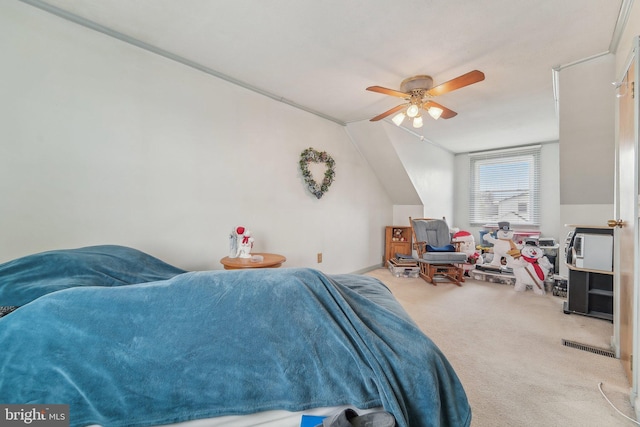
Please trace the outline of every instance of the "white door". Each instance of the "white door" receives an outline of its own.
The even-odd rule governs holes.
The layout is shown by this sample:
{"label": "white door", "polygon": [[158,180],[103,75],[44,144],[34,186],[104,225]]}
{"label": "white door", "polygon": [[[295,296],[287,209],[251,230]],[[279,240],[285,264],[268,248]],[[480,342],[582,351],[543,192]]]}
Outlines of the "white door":
{"label": "white door", "polygon": [[637,362],[633,362],[637,330],[636,325],[637,314],[636,310],[637,286],[636,263],[638,259],[638,138],[637,126],[638,106],[635,84],[637,68],[637,39],[635,53],[618,90],[619,104],[619,125],[617,159],[616,213],[619,226],[616,228],[615,239],[617,264],[615,274],[617,286],[618,301],[617,305],[618,311],[615,315],[616,326],[619,343],[619,356],[625,372],[637,395],[638,386],[633,377],[633,371]]}

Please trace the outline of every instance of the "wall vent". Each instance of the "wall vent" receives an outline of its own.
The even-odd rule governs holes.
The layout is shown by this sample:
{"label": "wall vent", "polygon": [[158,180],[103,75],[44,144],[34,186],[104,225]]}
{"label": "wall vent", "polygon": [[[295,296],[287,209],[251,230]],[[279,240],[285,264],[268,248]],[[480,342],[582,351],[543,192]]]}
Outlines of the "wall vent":
{"label": "wall vent", "polygon": [[600,348],[563,339],[562,342],[563,345],[569,347],[589,352],[596,354],[601,355],[612,358],[615,358],[615,353],[610,350]]}

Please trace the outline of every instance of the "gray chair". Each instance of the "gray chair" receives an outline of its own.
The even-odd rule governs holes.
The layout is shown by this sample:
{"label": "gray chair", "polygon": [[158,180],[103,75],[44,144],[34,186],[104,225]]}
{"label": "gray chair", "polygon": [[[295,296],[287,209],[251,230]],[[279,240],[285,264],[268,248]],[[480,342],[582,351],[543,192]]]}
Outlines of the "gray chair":
{"label": "gray chair", "polygon": [[409,217],[412,230],[413,246],[417,253],[420,269],[420,276],[426,281],[435,285],[437,281],[452,282],[459,286],[464,280],[463,276],[464,272],[462,266],[467,260],[466,253],[457,251],[456,245],[452,243],[450,231],[445,219],[419,218],[413,219]]}

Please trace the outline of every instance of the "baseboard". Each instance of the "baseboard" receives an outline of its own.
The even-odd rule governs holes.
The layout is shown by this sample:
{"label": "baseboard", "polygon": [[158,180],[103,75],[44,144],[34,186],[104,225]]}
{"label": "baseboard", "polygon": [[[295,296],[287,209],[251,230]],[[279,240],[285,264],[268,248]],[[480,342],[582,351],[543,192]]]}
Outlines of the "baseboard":
{"label": "baseboard", "polygon": [[383,268],[383,265],[381,264],[378,264],[371,266],[352,272],[351,274],[365,274],[371,271],[378,269]]}
{"label": "baseboard", "polygon": [[620,350],[618,345],[617,344],[616,338],[614,334],[613,336],[610,337],[610,348],[615,354],[615,358],[620,359]]}

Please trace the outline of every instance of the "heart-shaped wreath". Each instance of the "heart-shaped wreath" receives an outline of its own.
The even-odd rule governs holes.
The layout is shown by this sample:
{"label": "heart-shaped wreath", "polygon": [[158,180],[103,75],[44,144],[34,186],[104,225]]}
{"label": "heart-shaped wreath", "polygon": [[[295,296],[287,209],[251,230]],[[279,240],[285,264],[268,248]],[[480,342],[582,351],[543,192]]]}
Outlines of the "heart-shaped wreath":
{"label": "heart-shaped wreath", "polygon": [[[306,149],[301,153],[301,157],[299,162],[301,171],[305,182],[309,191],[319,199],[327,192],[329,187],[332,183],[335,175],[335,162],[331,156],[325,152],[320,152],[310,147]],[[315,181],[309,169],[309,162],[320,163],[325,163],[327,168],[324,174],[324,179],[320,185]]]}

